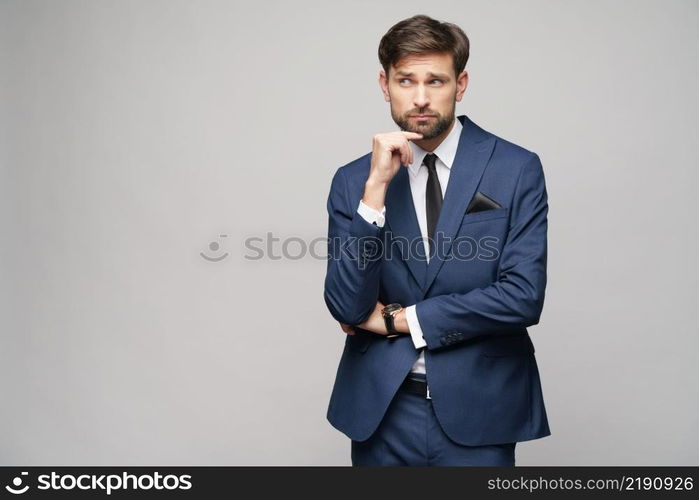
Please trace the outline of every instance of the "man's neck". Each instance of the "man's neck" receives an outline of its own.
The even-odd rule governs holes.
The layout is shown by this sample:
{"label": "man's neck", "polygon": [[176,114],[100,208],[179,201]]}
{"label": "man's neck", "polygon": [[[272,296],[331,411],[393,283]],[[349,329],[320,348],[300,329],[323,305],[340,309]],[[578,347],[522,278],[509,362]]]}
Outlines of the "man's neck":
{"label": "man's neck", "polygon": [[444,132],[438,136],[434,138],[430,139],[414,140],[413,142],[421,148],[426,151],[431,152],[435,150],[443,141],[449,134],[455,125],[456,119],[455,117],[449,128]]}

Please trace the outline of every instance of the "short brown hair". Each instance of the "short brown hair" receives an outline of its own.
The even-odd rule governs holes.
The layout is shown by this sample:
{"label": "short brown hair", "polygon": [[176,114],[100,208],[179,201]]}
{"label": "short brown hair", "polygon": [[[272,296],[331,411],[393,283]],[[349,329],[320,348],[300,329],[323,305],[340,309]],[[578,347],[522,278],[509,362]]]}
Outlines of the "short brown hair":
{"label": "short brown hair", "polygon": [[452,54],[455,73],[457,77],[464,69],[468,59],[470,46],[468,38],[461,28],[454,24],[433,19],[425,15],[416,15],[399,22],[390,28],[380,41],[378,52],[379,60],[388,78],[390,67],[395,65],[401,59],[407,56],[435,52],[447,52]]}

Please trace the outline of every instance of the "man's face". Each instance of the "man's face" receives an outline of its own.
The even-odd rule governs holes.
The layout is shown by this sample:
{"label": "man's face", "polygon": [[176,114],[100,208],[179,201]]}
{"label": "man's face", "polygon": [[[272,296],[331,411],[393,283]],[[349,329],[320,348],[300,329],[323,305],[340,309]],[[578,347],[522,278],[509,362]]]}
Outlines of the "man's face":
{"label": "man's face", "polygon": [[424,134],[422,138],[427,140],[440,136],[449,129],[455,118],[455,101],[460,101],[467,84],[467,72],[463,72],[456,79],[454,73],[452,55],[448,53],[429,53],[405,57],[390,69],[388,77],[381,70],[380,83],[386,100],[390,102],[392,119],[402,130]]}

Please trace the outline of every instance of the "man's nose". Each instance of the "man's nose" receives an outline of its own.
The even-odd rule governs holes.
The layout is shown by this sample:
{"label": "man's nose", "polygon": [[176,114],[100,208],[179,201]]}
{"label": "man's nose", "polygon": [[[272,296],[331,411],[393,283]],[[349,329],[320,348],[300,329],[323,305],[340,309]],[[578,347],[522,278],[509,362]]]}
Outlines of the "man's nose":
{"label": "man's nose", "polygon": [[414,106],[421,109],[426,107],[429,103],[429,98],[427,90],[424,86],[418,85],[415,92],[414,99]]}

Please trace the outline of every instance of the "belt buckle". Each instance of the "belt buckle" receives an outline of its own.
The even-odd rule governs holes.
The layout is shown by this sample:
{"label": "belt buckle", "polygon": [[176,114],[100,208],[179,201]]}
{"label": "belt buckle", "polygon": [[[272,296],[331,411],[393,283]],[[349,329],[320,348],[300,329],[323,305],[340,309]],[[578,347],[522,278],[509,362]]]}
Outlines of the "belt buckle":
{"label": "belt buckle", "polygon": [[432,399],[430,395],[429,385],[426,385],[426,399]]}

